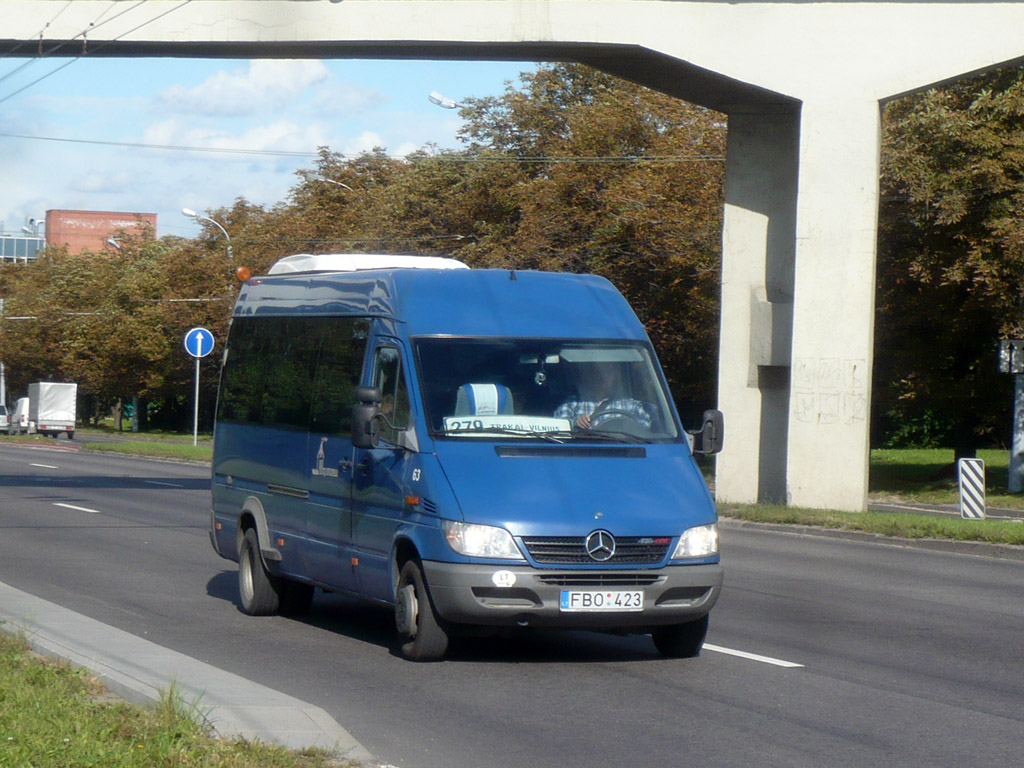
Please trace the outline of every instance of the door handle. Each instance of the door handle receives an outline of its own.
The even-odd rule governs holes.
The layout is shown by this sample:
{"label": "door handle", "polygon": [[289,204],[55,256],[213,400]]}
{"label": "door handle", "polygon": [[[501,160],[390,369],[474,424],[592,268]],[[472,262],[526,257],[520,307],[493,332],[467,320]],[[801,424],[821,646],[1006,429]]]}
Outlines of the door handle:
{"label": "door handle", "polygon": [[371,463],[368,459],[363,459],[356,467],[359,471],[365,472],[370,469]]}
{"label": "door handle", "polygon": [[338,464],[339,473],[344,472],[349,472],[353,466],[353,462],[350,460],[340,460]]}

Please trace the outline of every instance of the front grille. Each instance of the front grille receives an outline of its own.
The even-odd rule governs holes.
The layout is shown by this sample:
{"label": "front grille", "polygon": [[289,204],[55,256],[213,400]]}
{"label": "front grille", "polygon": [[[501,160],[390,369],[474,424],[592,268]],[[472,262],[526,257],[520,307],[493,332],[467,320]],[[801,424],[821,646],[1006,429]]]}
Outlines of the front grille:
{"label": "front grille", "polygon": [[650,586],[663,581],[664,577],[654,574],[611,572],[592,573],[588,572],[548,574],[536,576],[537,580],[546,585],[564,587],[597,587],[601,588],[622,587],[643,587]]}
{"label": "front grille", "polygon": [[[586,537],[524,537],[523,542],[534,561],[540,564],[594,564],[595,562],[586,551]],[[615,552],[611,559],[601,562],[601,565],[618,565],[625,564],[646,565],[657,564],[664,560],[671,540],[667,537],[617,537]]]}

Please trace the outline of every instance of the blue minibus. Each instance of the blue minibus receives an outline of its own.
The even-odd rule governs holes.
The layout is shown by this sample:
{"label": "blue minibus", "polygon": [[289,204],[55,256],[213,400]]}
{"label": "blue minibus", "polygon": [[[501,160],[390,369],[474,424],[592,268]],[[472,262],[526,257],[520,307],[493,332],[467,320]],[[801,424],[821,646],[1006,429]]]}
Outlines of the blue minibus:
{"label": "blue minibus", "polygon": [[721,450],[722,413],[707,410],[699,430],[684,431],[646,331],[624,298],[606,279],[590,275],[468,268],[458,261],[436,257],[331,254],[289,256],[240,287],[226,343],[218,395],[213,456],[211,540],[218,555],[238,563],[241,608],[249,615],[301,615],[309,610],[316,589],[360,597],[393,609],[401,653],[413,660],[440,660],[453,637],[520,627],[582,629],[651,635],[656,648],[668,657],[699,655],[723,580],[715,506],[693,456]]}

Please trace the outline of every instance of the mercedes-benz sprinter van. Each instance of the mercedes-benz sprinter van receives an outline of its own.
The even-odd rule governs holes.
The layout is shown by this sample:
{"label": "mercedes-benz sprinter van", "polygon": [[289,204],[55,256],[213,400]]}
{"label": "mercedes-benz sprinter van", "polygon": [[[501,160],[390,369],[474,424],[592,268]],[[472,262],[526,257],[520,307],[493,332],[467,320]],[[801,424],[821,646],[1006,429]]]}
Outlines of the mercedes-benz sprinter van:
{"label": "mercedes-benz sprinter van", "polygon": [[692,453],[721,450],[722,416],[710,410],[695,433],[684,431],[647,334],[627,302],[609,282],[596,276],[471,268],[442,258],[335,254],[287,257],[240,288],[224,352],[214,442],[211,541],[219,555],[238,562],[241,606],[249,615],[307,612],[316,588],[357,596],[393,608],[402,652],[412,660],[440,659],[455,633],[521,627],[571,628],[649,634],[665,656],[696,656],[722,583],[715,507]]}

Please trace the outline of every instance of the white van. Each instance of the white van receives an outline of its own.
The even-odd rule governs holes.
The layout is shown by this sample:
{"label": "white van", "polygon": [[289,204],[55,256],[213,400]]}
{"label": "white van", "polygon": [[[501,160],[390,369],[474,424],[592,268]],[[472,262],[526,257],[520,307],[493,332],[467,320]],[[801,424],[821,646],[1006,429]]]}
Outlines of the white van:
{"label": "white van", "polygon": [[8,429],[8,434],[27,434],[30,432],[29,411],[29,397],[22,397],[17,400],[13,409],[10,414]]}

